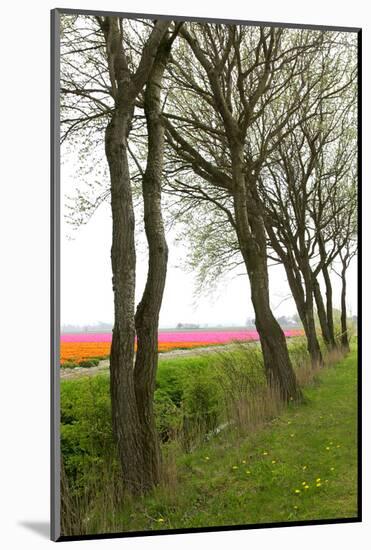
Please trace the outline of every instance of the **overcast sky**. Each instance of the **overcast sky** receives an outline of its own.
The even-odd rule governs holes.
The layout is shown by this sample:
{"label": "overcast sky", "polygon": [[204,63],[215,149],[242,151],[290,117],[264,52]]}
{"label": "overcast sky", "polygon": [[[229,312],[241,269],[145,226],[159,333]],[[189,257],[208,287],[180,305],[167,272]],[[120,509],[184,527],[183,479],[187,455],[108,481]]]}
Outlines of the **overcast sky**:
{"label": "overcast sky", "polygon": [[[108,202],[102,205],[87,224],[79,227],[75,232],[66,221],[66,196],[71,195],[76,187],[82,184],[76,175],[76,160],[69,156],[68,161],[63,164],[61,172],[61,203],[62,208],[61,223],[61,324],[85,325],[113,321],[113,307],[112,278],[110,261],[111,227],[110,207]],[[195,276],[180,267],[186,255],[186,245],[175,242],[175,233],[173,229],[167,236],[169,247],[169,261],[165,292],[160,317],[160,327],[173,327],[180,323],[194,323],[214,325],[245,325],[247,318],[255,318],[251,302],[248,279],[241,267],[238,274],[226,276],[210,295],[195,296]],[[290,294],[284,270],[280,265],[270,268],[270,287],[271,305],[276,316],[296,314],[295,304],[292,299],[286,299]],[[348,311],[353,314],[357,314],[357,285],[356,262],[354,261],[349,270],[348,281]],[[137,254],[137,302],[144,288],[147,266],[147,259],[142,245]],[[333,278],[334,300],[334,307],[340,307],[340,281],[335,274]]]}

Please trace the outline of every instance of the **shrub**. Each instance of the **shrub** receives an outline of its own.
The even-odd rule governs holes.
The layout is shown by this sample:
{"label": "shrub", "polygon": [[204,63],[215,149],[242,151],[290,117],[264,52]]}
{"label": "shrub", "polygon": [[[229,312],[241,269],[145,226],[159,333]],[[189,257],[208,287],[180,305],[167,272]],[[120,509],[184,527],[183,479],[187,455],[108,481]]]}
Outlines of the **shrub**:
{"label": "shrub", "polygon": [[96,483],[95,477],[97,467],[116,455],[111,426],[111,411],[109,393],[109,378],[101,376],[85,377],[77,380],[65,381],[61,384],[61,447],[66,473],[72,494],[79,494],[92,483]]}
{"label": "shrub", "polygon": [[212,429],[215,425],[219,413],[220,393],[216,381],[206,374],[204,375],[199,374],[199,376],[187,379],[184,391],[182,406],[184,414],[189,417],[197,419],[199,421],[204,421],[205,425],[208,429]]}
{"label": "shrub", "polygon": [[154,406],[156,425],[161,441],[166,442],[176,438],[180,430],[182,422],[182,413],[180,408],[172,399],[168,392],[162,389],[158,389],[155,391],[154,402]]}
{"label": "shrub", "polygon": [[235,342],[233,348],[218,353],[218,361],[217,368],[218,384],[222,391],[222,400],[224,408],[224,413],[227,425],[232,424],[236,426],[241,433],[251,429],[257,422],[255,415],[259,412],[259,423],[260,421],[260,412],[256,409],[261,409],[262,396],[267,390],[266,380],[264,375],[263,360],[259,345]]}
{"label": "shrub", "polygon": [[310,365],[310,357],[307,348],[307,342],[306,338],[299,338],[299,337],[294,340],[290,340],[288,343],[288,349],[291,361],[294,369],[296,370],[301,368]]}
{"label": "shrub", "polygon": [[79,364],[75,362],[71,361],[67,361],[63,363],[61,363],[60,367],[64,369],[73,369],[79,367]]}
{"label": "shrub", "polygon": [[79,362],[79,366],[83,368],[90,368],[98,365],[100,361],[98,358],[92,358],[88,360],[83,360]]}

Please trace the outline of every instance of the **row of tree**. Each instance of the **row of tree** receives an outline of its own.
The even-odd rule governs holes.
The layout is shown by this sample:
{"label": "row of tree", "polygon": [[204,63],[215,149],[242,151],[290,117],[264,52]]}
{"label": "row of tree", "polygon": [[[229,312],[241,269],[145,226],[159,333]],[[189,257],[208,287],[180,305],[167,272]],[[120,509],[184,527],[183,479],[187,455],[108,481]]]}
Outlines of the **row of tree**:
{"label": "row of tree", "polygon": [[[112,264],[114,303],[114,324],[110,364],[113,431],[117,442],[126,487],[135,494],[150,490],[160,479],[161,459],[153,412],[153,399],[157,366],[157,344],[159,316],[166,280],[168,252],[162,206],[164,193],[174,199],[173,216],[185,222],[191,248],[190,261],[198,270],[201,278],[207,282],[234,265],[243,265],[247,273],[268,383],[278,388],[283,400],[301,400],[301,396],[282,330],[270,306],[268,267],[270,261],[282,263],[307,339],[309,353],[314,366],[323,363],[313,315],[316,307],[325,344],[330,349],[338,345],[334,328],[331,269],[337,268],[342,281],[342,315],[341,346],[349,348],[346,320],[346,272],[356,247],[356,98],[357,94],[356,47],[355,36],[345,33],[235,25],[122,19],[117,17],[63,16],[61,20],[61,62],[62,140],[78,146],[89,158],[89,172],[100,164],[90,152],[103,144],[109,171],[109,187],[95,191],[94,199],[79,191],[74,211],[79,223],[86,221],[103,200],[110,198],[112,215]],[[134,199],[141,198],[149,260],[146,284],[140,303],[135,308],[136,258]]]}

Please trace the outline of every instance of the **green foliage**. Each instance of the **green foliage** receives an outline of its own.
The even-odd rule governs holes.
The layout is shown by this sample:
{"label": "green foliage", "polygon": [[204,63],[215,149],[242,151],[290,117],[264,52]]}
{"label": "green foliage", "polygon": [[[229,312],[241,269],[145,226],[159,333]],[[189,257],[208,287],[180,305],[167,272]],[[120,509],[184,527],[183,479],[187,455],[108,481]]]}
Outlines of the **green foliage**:
{"label": "green foliage", "polygon": [[[232,410],[235,404],[240,413],[244,398],[250,404],[265,385],[261,354],[259,345],[236,345],[233,351],[229,346],[224,352],[214,352],[207,355],[161,358],[158,371],[154,405],[157,429],[166,454],[173,445],[177,448],[178,464],[174,469],[185,468],[183,475],[190,470],[195,472],[195,477],[187,481],[187,490],[195,498],[194,491],[198,492],[200,484],[206,491],[202,480],[210,482],[210,486],[221,487],[228,482],[227,478],[235,461],[233,449],[236,443],[229,447],[228,439],[233,433],[233,422],[228,429],[211,438],[207,445],[207,436],[218,426],[225,424],[227,403]],[[61,381],[61,446],[64,464],[72,496],[87,498],[90,506],[96,495],[105,493],[105,487],[118,485],[120,471],[112,434],[109,386],[109,377],[104,373]],[[289,349],[295,368],[299,368],[307,356],[304,341],[298,339],[289,341]],[[205,478],[199,479],[199,461],[204,469],[202,456],[219,456],[219,470],[210,479],[205,469]],[[177,525],[193,525],[195,511],[190,510],[183,518],[176,516]],[[275,439],[277,446],[287,446],[287,437]],[[307,391],[310,402],[316,399],[317,393]],[[302,435],[304,439],[307,428],[307,420],[303,420]],[[331,391],[327,397],[330,407],[332,396]],[[97,526],[99,526],[99,509],[97,509]],[[268,445],[268,441],[259,443],[262,447]],[[285,450],[285,461],[291,462]],[[158,502],[154,496],[155,508],[158,509]],[[168,514],[169,510],[165,506],[163,514]],[[226,453],[228,458],[223,459],[221,455]],[[218,445],[222,445],[222,450],[218,451]],[[244,434],[251,433],[249,428]]]}
{"label": "green foliage", "polygon": [[[341,311],[337,309],[333,309],[334,332],[335,338],[338,344],[341,344],[342,331],[341,324]],[[353,319],[348,317],[347,320],[347,325],[348,337],[349,341],[355,337],[357,332],[357,327],[355,322]]]}
{"label": "green foliage", "polygon": [[310,362],[310,358],[307,347],[307,341],[305,337],[295,337],[295,339],[288,340],[288,349],[291,361],[294,369],[298,369]]}
{"label": "green foliage", "polygon": [[191,453],[178,456],[177,465],[182,485],[168,488],[162,486],[143,499],[126,499],[123,504],[112,508],[104,518],[99,498],[95,503],[94,513],[89,514],[88,532],[100,532],[103,522],[107,530],[153,530],[202,527],[216,525],[233,525],[343,518],[354,518],[357,513],[357,457],[356,356],[354,352],[333,367],[321,370],[319,386],[305,389],[306,404],[298,407],[290,407],[268,425],[236,442],[227,433],[204,444]]}
{"label": "green foliage", "polygon": [[218,354],[218,379],[225,391],[230,396],[244,396],[253,394],[258,388],[265,384],[264,370],[262,353],[259,345],[250,343],[246,344],[236,342],[232,350],[228,351],[223,351]]}
{"label": "green foliage", "polygon": [[80,367],[85,368],[89,368],[93,367],[98,366],[101,360],[106,359],[106,358],[107,357],[104,356],[100,357],[92,357],[88,359],[77,362],[72,360],[68,360],[63,363],[60,364],[61,368],[68,369],[72,369]]}
{"label": "green foliage", "polygon": [[66,473],[73,493],[79,493],[89,486],[89,482],[95,475],[95,470],[104,464],[108,457],[115,456],[115,448],[112,435],[109,390],[109,381],[107,377],[101,376],[85,377],[73,380],[64,380],[61,384],[61,449]]}
{"label": "green foliage", "polygon": [[79,366],[83,368],[90,368],[98,365],[100,361],[100,359],[98,358],[91,358],[89,359],[80,361]]}
{"label": "green foliage", "polygon": [[76,362],[68,360],[60,365],[62,367],[60,368],[69,369],[73,369],[79,367],[79,364]]}
{"label": "green foliage", "polygon": [[201,355],[189,357],[180,357],[169,359],[165,358],[160,361],[157,377],[157,389],[155,395],[155,403],[156,421],[160,431],[160,436],[164,442],[177,436],[182,438],[184,446],[187,450],[197,440],[215,427],[220,415],[220,402],[218,402],[219,393],[215,378],[215,369],[216,355]]}
{"label": "green foliage", "polygon": [[[239,402],[250,395],[265,382],[260,349],[258,345],[247,345],[237,344],[232,351],[224,351],[205,355],[180,357],[160,360],[157,378],[154,404],[157,428],[162,442],[167,442],[182,437],[185,450],[193,448],[194,444],[203,440],[207,433],[215,429],[224,420],[226,400]],[[91,467],[104,461],[108,455],[114,455],[114,447],[112,438],[109,387],[109,378],[104,374],[99,374],[93,377],[83,377],[71,380],[63,380],[61,384],[61,418],[62,452],[68,477],[73,487],[82,489],[86,483],[86,477]],[[294,357],[300,358],[305,352],[302,341],[290,343],[290,354]],[[95,365],[98,360],[93,360],[91,366]]]}
{"label": "green foliage", "polygon": [[183,400],[183,409],[184,417],[183,424],[186,438],[196,430],[198,435],[204,435],[208,432],[216,428],[221,416],[221,406],[220,408],[222,394],[215,377],[206,372],[200,371],[197,376],[187,378],[184,389]]}
{"label": "green foliage", "polygon": [[156,424],[160,439],[162,442],[166,442],[175,438],[180,431],[182,424],[182,410],[172,399],[169,393],[162,389],[157,389],[155,392],[154,405]]}

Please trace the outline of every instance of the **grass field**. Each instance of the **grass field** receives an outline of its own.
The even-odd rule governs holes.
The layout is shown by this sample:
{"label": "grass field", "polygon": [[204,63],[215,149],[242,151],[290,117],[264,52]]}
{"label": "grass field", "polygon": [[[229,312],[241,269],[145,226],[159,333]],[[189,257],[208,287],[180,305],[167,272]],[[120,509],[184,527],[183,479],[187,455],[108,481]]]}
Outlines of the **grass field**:
{"label": "grass field", "polygon": [[[325,368],[304,391],[306,400],[300,407],[292,405],[276,417],[246,436],[239,435],[228,429],[189,452],[178,452],[175,461],[176,477],[166,485],[157,489],[150,496],[134,499],[126,495],[118,506],[98,497],[90,508],[84,529],[88,532],[147,530],[281,522],[355,517],[357,513],[357,361],[355,350],[334,366]],[[170,364],[159,371],[159,387],[171,387],[175,396],[181,389]],[[97,433],[103,433],[107,427],[101,423],[105,415],[99,414],[99,407],[109,410],[109,402],[101,391],[100,401],[94,398],[94,409],[98,424]],[[78,383],[107,385],[108,377],[101,375],[91,382],[71,381],[62,384],[62,404],[64,388],[71,399],[71,387],[78,393]],[[65,399],[64,416],[69,409]]]}

